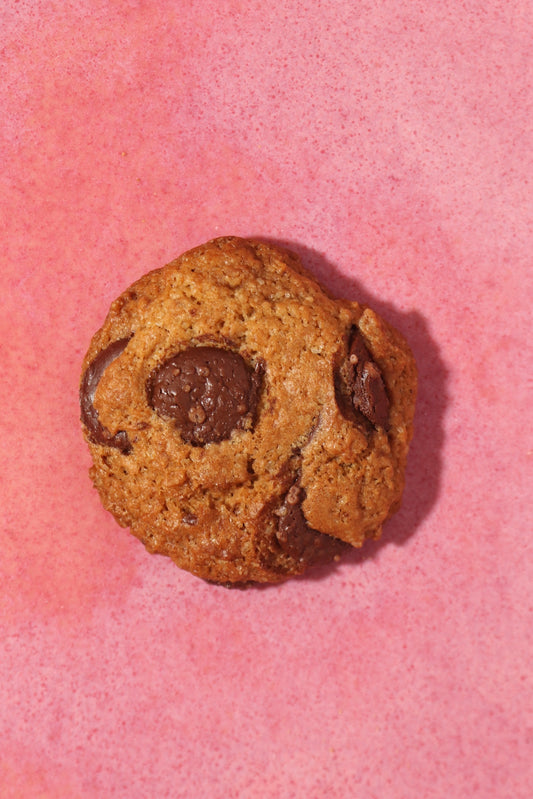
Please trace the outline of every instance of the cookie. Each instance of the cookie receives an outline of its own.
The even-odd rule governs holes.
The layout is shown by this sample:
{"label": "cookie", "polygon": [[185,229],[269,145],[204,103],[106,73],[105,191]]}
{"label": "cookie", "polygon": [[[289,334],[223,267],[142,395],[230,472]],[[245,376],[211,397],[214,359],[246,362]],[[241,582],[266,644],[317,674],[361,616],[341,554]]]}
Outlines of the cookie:
{"label": "cookie", "polygon": [[193,249],[162,268],[145,275],[115,300],[101,329],[94,336],[83,362],[80,395],[82,428],[94,462],[90,473],[105,508],[152,551],[169,556],[177,565],[206,580],[226,584],[281,581],[312,566],[338,560],[345,552],[379,536],[383,522],[399,507],[413,419],[417,379],[414,359],[404,339],[368,307],[331,297],[303,267],[296,255],[262,242],[224,236]]}

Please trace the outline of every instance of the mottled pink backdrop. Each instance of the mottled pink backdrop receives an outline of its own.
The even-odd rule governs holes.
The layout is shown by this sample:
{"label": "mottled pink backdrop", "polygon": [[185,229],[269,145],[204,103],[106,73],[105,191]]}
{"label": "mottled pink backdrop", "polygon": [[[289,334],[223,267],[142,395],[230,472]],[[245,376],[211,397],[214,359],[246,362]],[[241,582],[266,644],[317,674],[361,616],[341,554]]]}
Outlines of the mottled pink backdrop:
{"label": "mottled pink backdrop", "polygon": [[[4,0],[0,7],[1,410],[0,796],[7,799],[249,799],[427,799],[528,799],[533,794],[531,408],[533,13],[528,1],[310,0],[189,2]],[[239,592],[207,585],[145,549],[103,511],[88,478],[89,457],[78,426],[77,387],[81,360],[112,299],[132,281],[192,246],[221,234],[256,235],[291,244],[334,292],[371,302],[406,334],[419,361],[421,388],[404,505],[380,541],[333,569],[277,587]]]}

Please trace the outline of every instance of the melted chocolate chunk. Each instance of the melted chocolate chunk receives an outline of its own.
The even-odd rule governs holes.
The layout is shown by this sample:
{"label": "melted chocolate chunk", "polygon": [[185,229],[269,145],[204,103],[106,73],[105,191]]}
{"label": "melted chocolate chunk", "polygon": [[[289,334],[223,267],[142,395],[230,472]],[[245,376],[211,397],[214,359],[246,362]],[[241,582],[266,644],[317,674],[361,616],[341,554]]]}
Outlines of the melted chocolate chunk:
{"label": "melted chocolate chunk", "polygon": [[328,563],[348,549],[349,545],[329,535],[320,532],[308,526],[301,505],[305,497],[305,491],[295,484],[291,488],[287,494],[281,507],[276,538],[283,552],[306,566],[318,565]]}
{"label": "melted chocolate chunk", "polygon": [[262,367],[250,368],[238,353],[210,346],[198,346],[182,351],[165,362],[152,372],[147,383],[147,396],[149,405],[160,415],[174,420],[184,440],[194,445],[202,445],[212,442],[219,442],[230,437],[233,430],[251,426],[256,409],[262,373]]}
{"label": "melted chocolate chunk", "polygon": [[107,367],[123,352],[129,341],[129,337],[114,341],[98,354],[88,367],[83,376],[80,388],[80,397],[81,419],[87,430],[90,439],[93,443],[117,448],[124,454],[129,454],[131,450],[131,445],[126,431],[119,431],[113,435],[99,422],[98,413],[93,403],[97,387],[102,376]]}
{"label": "melted chocolate chunk", "polygon": [[388,428],[389,403],[380,369],[373,361],[361,335],[357,330],[353,335],[350,343],[349,354],[348,382],[354,408],[360,411],[374,426]]}

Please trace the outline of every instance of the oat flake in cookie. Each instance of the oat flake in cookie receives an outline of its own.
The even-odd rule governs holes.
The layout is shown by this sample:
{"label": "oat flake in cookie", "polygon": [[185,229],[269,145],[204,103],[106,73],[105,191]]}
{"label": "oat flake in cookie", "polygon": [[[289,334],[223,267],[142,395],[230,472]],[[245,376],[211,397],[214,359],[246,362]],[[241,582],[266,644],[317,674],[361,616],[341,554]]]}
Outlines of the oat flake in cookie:
{"label": "oat flake in cookie", "polygon": [[82,426],[94,462],[90,474],[106,509],[152,551],[170,556],[177,565],[205,579],[219,583],[276,582],[304,572],[308,567],[336,560],[346,551],[380,535],[382,523],[399,507],[404,481],[404,468],[411,435],[416,389],[416,367],[405,340],[372,310],[357,303],[333,299],[303,268],[297,256],[261,242],[226,236],[194,249],[167,265],[144,276],[114,301],[102,328],[95,334],[83,363],[80,393]]}

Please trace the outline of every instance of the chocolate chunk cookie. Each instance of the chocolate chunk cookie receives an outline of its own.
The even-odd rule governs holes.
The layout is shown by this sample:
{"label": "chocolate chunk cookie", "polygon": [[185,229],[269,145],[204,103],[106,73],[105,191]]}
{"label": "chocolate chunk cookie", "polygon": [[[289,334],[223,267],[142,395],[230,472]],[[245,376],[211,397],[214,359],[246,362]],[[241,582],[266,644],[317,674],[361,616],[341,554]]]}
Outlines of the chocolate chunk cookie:
{"label": "chocolate chunk cookie", "polygon": [[280,581],[311,566],[337,560],[348,549],[380,535],[382,523],[399,507],[404,481],[404,468],[411,435],[416,389],[416,370],[412,354],[402,337],[370,309],[353,302],[333,299],[305,270],[295,255],[261,242],[225,236],[189,251],[163,268],[147,274],[115,300],[102,328],[96,333],[84,360],[80,388],[81,421],[93,460],[91,476],[105,507],[152,551],[167,555],[183,568],[207,580],[227,584]]}

